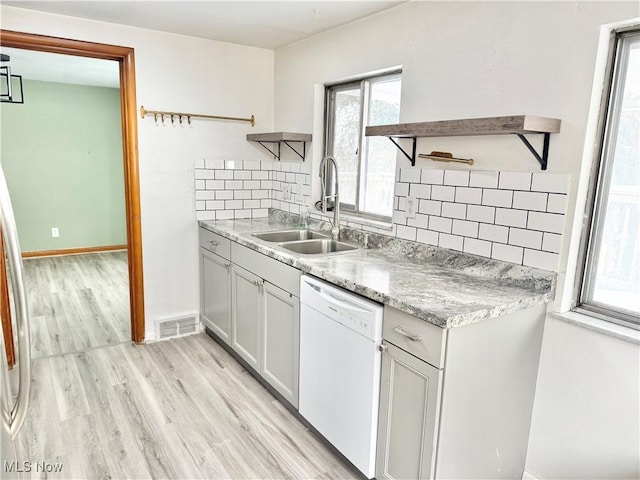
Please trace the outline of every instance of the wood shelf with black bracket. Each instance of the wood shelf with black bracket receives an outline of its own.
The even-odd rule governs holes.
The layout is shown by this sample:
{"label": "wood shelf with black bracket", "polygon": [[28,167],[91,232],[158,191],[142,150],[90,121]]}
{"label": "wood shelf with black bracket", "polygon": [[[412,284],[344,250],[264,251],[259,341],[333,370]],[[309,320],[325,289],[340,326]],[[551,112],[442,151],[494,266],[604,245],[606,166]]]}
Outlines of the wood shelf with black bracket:
{"label": "wood shelf with black bracket", "polygon": [[[272,154],[275,159],[280,160],[281,156],[281,146],[283,143],[293,151],[304,161],[306,154],[306,142],[310,142],[312,138],[311,134],[284,132],[275,132],[273,133],[269,133],[247,134],[246,139],[249,141],[253,141],[258,143]],[[302,143],[302,153],[294,148],[291,144],[294,143]],[[272,144],[277,145],[277,149],[274,151],[265,144]]]}
{"label": "wood shelf with black bracket", "polygon": [[[365,136],[387,136],[411,162],[415,167],[416,155],[416,138],[429,137],[465,136],[484,135],[497,135],[516,134],[540,164],[542,170],[547,170],[550,133],[559,133],[561,121],[557,119],[526,115],[493,117],[398,124],[365,127]],[[531,134],[543,134],[543,145],[541,154],[534,148],[525,136]],[[413,140],[411,153],[407,152],[398,142],[399,138],[408,138]]]}

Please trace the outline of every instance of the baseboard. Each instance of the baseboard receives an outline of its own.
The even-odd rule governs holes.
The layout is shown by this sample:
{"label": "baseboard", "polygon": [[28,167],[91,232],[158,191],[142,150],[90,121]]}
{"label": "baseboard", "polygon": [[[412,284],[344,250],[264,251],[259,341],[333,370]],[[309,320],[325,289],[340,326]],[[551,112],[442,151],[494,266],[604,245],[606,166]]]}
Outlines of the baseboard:
{"label": "baseboard", "polygon": [[531,474],[525,470],[524,472],[523,470],[522,480],[539,480]]}
{"label": "baseboard", "polygon": [[110,245],[104,246],[82,247],[54,250],[35,251],[27,252],[22,252],[22,258],[28,258],[52,256],[72,255],[103,252],[121,250],[126,250],[128,245],[124,244],[122,245]]}

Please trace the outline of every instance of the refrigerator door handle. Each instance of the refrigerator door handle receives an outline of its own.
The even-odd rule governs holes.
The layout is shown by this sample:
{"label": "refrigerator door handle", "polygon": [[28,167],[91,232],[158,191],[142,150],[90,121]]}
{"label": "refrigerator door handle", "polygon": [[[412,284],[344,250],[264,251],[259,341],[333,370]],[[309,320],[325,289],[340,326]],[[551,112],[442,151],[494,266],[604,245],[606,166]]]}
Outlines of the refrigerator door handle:
{"label": "refrigerator door handle", "polygon": [[26,418],[30,400],[31,372],[30,332],[26,294],[24,285],[23,266],[14,215],[4,173],[0,166],[0,226],[2,230],[8,263],[9,277],[13,293],[16,324],[18,336],[18,353],[17,357],[19,370],[19,381],[18,394],[14,405],[10,412],[3,411],[4,420],[8,422],[12,438],[14,438],[22,426]]}

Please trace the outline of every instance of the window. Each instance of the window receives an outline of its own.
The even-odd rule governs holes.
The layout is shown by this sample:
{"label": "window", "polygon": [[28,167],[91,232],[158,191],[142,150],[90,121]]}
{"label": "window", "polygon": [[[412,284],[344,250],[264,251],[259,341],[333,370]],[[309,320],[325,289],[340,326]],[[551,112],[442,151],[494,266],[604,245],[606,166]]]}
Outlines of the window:
{"label": "window", "polygon": [[390,220],[393,209],[395,174],[396,147],[385,137],[364,137],[365,126],[399,123],[401,84],[401,72],[396,72],[366,78],[352,82],[326,87],[326,154],[333,156],[337,162],[339,173],[339,189],[341,209],[375,218]]}
{"label": "window", "polygon": [[640,29],[616,34],[611,62],[609,93],[602,111],[606,113],[602,126],[599,162],[596,173],[593,177],[591,211],[587,217],[590,221],[586,242],[584,270],[578,292],[577,308],[593,315],[621,324],[638,328],[640,320],[640,90]]}

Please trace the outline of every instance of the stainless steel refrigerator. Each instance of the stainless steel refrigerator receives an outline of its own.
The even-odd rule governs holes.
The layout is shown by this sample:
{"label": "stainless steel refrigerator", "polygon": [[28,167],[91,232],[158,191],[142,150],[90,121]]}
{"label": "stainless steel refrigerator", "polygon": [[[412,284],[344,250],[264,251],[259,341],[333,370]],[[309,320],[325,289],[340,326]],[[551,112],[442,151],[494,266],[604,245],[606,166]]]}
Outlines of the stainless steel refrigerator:
{"label": "stainless steel refrigerator", "polygon": [[13,211],[4,173],[0,165],[0,226],[7,259],[1,258],[2,268],[7,268],[10,287],[13,295],[12,310],[17,336],[17,360],[18,388],[14,395],[11,387],[5,349],[4,336],[0,334],[0,405],[2,421],[0,440],[0,479],[9,479],[18,478],[23,467],[16,455],[14,440],[26,418],[29,406],[31,366],[29,322],[27,301],[24,283],[21,253]]}

